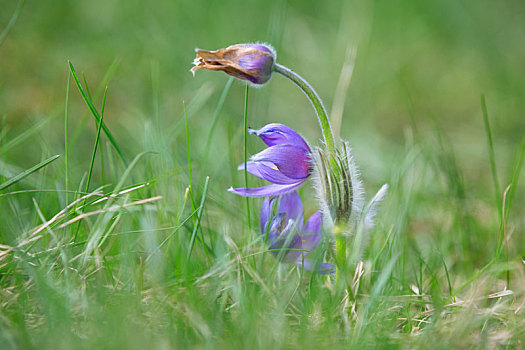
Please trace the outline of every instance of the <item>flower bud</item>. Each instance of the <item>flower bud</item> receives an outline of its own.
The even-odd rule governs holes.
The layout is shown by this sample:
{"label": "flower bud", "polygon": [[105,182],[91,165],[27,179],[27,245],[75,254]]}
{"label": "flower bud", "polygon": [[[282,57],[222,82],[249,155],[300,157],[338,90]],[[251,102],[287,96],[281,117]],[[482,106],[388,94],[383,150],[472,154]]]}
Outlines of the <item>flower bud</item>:
{"label": "flower bud", "polygon": [[193,62],[195,66],[190,70],[194,74],[196,70],[201,69],[223,71],[229,75],[239,79],[247,81],[255,85],[261,85],[267,82],[271,76],[276,58],[276,54],[272,47],[266,44],[238,44],[214,51],[209,51],[198,49],[195,50],[197,54]]}
{"label": "flower bud", "polygon": [[358,172],[351,155],[349,145],[344,141],[337,150],[334,158],[338,169],[333,169],[334,164],[330,163],[330,158],[325,149],[317,148],[314,152],[314,159],[316,171],[315,178],[317,194],[327,218],[331,218],[331,225],[335,226],[339,229],[343,229],[351,223],[356,215],[362,208],[363,204],[362,193],[362,185],[358,176]]}
{"label": "flower bud", "polygon": [[373,221],[378,205],[384,197],[388,188],[387,184],[383,185],[367,206],[363,197],[363,187],[359,177],[359,172],[353,160],[348,142],[342,142],[340,147],[336,148],[335,161],[334,165],[330,160],[328,150],[317,148],[313,151],[314,166],[315,164],[314,178],[317,195],[327,226],[331,228],[334,234],[343,234],[348,235],[362,223],[364,231],[369,231],[373,226]]}

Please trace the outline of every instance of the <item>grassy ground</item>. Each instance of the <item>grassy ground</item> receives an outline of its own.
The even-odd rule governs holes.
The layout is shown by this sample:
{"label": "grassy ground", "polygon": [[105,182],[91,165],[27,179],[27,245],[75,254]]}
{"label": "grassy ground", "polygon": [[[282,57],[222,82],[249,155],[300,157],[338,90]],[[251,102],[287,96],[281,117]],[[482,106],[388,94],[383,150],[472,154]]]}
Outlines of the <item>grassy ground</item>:
{"label": "grassy ground", "polygon": [[[524,5],[519,1],[336,1],[332,2],[286,1],[69,1],[1,0],[0,9],[0,349],[39,348],[326,348],[330,347],[469,348],[523,348],[525,315],[525,202],[522,166],[525,154]],[[244,158],[243,129],[245,86],[221,73],[199,72],[194,79],[189,72],[195,46],[211,50],[238,42],[269,41],[278,50],[278,61],[298,71],[316,87],[334,117],[343,116],[339,134],[351,142],[369,197],[385,182],[391,186],[361,259],[345,271],[348,283],[347,293],[336,289],[332,278],[307,273],[288,265],[279,265],[262,244],[256,227],[261,200],[249,201],[226,192],[227,187],[244,185],[244,175],[235,169]],[[261,89],[249,89],[248,122],[252,128],[279,121],[300,131],[314,145],[321,138],[312,109],[300,91],[279,76]],[[310,182],[301,189],[307,216],[318,210]],[[247,152],[252,155],[265,147],[256,137],[248,137]],[[250,185],[262,184],[251,176]]]}

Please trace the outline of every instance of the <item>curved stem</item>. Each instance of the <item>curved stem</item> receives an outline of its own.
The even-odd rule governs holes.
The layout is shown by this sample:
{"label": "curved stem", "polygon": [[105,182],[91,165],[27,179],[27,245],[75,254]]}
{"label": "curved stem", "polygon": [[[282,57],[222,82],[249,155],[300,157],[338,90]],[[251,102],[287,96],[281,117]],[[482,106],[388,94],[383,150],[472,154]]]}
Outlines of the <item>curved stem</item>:
{"label": "curved stem", "polygon": [[[310,84],[299,75],[286,67],[279,64],[275,63],[274,67],[274,71],[282,75],[290,80],[298,86],[306,95],[312,104],[316,112],[323,135],[331,168],[337,180],[341,178],[341,171],[336,160],[336,145],[334,136],[327,113],[322,101],[317,93]],[[338,287],[344,280],[342,276],[344,272],[344,263],[346,260],[346,237],[339,233],[335,235],[336,237],[336,259],[337,263],[336,284]]]}
{"label": "curved stem", "polygon": [[325,108],[322,101],[317,93],[310,84],[299,75],[286,67],[279,64],[275,63],[274,67],[274,71],[284,76],[289,79],[294,83],[305,93],[312,104],[316,112],[320,125],[328,152],[332,155],[335,154],[335,140],[326,109]]}

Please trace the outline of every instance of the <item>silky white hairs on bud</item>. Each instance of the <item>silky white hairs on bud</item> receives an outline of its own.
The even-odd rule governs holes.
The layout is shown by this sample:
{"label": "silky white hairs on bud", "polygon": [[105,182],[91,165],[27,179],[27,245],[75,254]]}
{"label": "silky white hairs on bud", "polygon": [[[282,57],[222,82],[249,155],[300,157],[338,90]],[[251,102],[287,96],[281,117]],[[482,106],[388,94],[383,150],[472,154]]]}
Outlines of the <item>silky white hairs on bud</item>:
{"label": "silky white hairs on bud", "polygon": [[363,222],[365,234],[368,233],[375,224],[374,219],[378,211],[379,206],[386,195],[388,190],[388,184],[384,184],[375,195],[370,202],[368,206],[368,210],[365,214],[364,223]]}
{"label": "silky white hairs on bud", "polygon": [[268,48],[271,52],[274,59],[274,64],[277,60],[277,52],[274,47],[270,44],[265,42],[257,41],[254,43],[248,43],[248,45],[252,44],[257,45],[262,45]]}
{"label": "silky white hairs on bud", "polygon": [[313,182],[313,186],[315,191],[315,196],[318,202],[321,213],[323,218],[322,223],[323,227],[328,231],[329,231],[333,228],[335,224],[330,211],[328,203],[328,197],[326,191],[326,187],[323,181],[327,177],[322,173],[327,170],[323,166],[323,161],[324,153],[322,149],[316,146],[311,154],[311,162],[312,172],[311,177]]}
{"label": "silky white hairs on bud", "polygon": [[[355,164],[351,155],[351,148],[347,142],[343,142],[340,148],[338,148],[335,155],[331,159],[325,148],[316,148],[313,153],[313,177],[316,193],[323,215],[325,227],[329,229],[336,225],[352,226],[351,223],[357,221],[363,208],[363,195],[362,184],[359,178],[359,172]],[[336,163],[337,171],[333,169],[332,161]]]}
{"label": "silky white hairs on bud", "polygon": [[350,222],[357,222],[362,215],[363,209],[365,204],[364,197],[364,190],[362,181],[360,179],[360,172],[357,166],[351,153],[351,148],[348,142],[344,141],[342,145],[343,155],[342,153],[343,159],[342,160],[344,165],[348,168],[350,176],[351,183],[353,195],[352,206],[352,211],[350,219]]}
{"label": "silky white hairs on bud", "polygon": [[317,197],[323,216],[323,223],[326,229],[330,230],[336,225],[343,230],[342,234],[349,235],[355,234],[359,225],[364,235],[374,226],[374,219],[379,204],[386,194],[388,186],[384,185],[373,198],[369,204],[365,207],[364,192],[359,171],[351,154],[351,148],[348,142],[344,141],[337,150],[334,160],[339,168],[338,173],[333,170],[329,156],[324,149],[316,148],[313,153],[313,179]]}

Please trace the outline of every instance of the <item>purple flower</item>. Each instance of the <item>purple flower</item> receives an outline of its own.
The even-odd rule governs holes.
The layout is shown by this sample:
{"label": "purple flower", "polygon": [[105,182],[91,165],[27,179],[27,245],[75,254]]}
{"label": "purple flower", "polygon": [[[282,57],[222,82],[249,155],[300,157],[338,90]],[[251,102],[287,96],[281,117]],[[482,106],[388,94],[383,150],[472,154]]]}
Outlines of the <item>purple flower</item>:
{"label": "purple flower", "polygon": [[[269,147],[261,152],[254,155],[246,164],[247,171],[253,175],[273,183],[272,185],[256,188],[230,188],[229,191],[243,196],[256,197],[260,197],[280,195],[294,191],[298,187],[309,177],[312,171],[310,157],[311,152],[310,148],[303,138],[296,132],[283,124],[271,123],[258,130],[254,130],[250,129],[250,133],[259,136]],[[241,164],[237,170],[244,170],[245,165]]]}
{"label": "purple flower", "polygon": [[271,77],[276,57],[275,52],[271,46],[264,44],[238,44],[214,51],[209,51],[198,49],[195,50],[197,55],[193,62],[195,66],[191,70],[192,73],[201,68],[208,70],[215,70],[222,71],[241,80],[245,80],[255,85],[261,85],[267,82]]}
{"label": "purple flower", "polygon": [[[264,235],[270,249],[275,251],[271,252],[281,261],[287,263],[294,263],[305,268],[304,269],[324,274],[335,272],[335,267],[329,263],[320,263],[312,259],[306,258],[319,244],[322,238],[321,225],[321,213],[318,211],[310,217],[303,227],[303,209],[301,200],[297,192],[294,191],[279,197],[267,197],[263,203],[261,214],[261,231]],[[272,217],[272,206],[275,201],[278,201],[277,213]]]}

